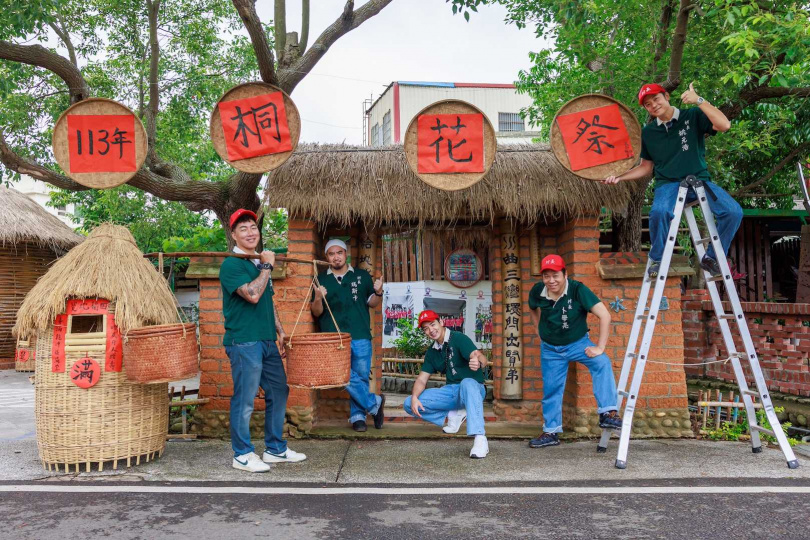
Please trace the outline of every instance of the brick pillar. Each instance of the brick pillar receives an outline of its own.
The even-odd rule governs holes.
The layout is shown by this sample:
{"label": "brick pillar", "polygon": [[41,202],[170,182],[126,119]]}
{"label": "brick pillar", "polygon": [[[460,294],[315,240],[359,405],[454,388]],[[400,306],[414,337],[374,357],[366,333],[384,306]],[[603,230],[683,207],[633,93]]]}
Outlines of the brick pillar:
{"label": "brick pillar", "polygon": [[692,289],[686,291],[682,297],[682,324],[684,336],[684,367],[687,375],[693,377],[701,377],[706,375],[706,366],[689,365],[704,362],[707,357],[708,339],[706,314],[702,307],[704,300],[709,300],[708,290],[703,289]]}

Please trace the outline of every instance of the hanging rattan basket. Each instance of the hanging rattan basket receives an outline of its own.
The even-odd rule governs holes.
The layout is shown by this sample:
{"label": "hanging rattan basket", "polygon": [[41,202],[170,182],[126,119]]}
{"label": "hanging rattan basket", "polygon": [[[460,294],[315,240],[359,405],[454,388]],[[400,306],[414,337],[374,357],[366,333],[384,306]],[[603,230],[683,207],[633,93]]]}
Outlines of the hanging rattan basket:
{"label": "hanging rattan basket", "polygon": [[124,338],[123,355],[127,378],[131,382],[146,384],[163,383],[197,376],[199,365],[199,349],[195,323],[178,323],[167,325],[150,326],[129,331]]}
{"label": "hanging rattan basket", "polygon": [[346,333],[314,333],[312,334],[294,335],[290,340],[287,347],[287,377],[289,386],[319,389],[341,387],[345,386],[349,383],[351,372],[351,335]]}

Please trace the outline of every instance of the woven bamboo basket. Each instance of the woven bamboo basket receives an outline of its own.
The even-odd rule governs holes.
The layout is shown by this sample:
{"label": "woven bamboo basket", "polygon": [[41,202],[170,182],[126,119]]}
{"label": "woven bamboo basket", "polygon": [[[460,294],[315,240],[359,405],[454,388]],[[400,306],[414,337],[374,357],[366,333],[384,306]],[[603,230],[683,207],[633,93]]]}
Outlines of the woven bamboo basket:
{"label": "woven bamboo basket", "polygon": [[27,340],[18,339],[15,355],[15,370],[18,372],[34,372],[36,363],[35,361],[36,355],[36,337],[33,337]]}
{"label": "woven bamboo basket", "polygon": [[151,326],[132,330],[124,337],[123,356],[128,381],[146,384],[163,383],[196,376],[199,368],[199,349],[195,323],[178,323],[169,325]]}
{"label": "woven bamboo basket", "polygon": [[[74,467],[77,473],[83,465],[88,472],[93,464],[98,464],[98,470],[102,470],[105,462],[112,461],[113,470],[123,463],[128,467],[160,456],[164,450],[168,425],[167,384],[133,384],[127,380],[125,365],[120,372],[106,371],[104,350],[65,353],[66,367],[64,372],[51,372],[53,326],[37,334],[35,394],[35,412],[38,447],[40,458],[48,470],[64,468],[67,473]],[[86,356],[93,358],[101,368],[100,377],[95,385],[87,389],[79,388],[70,379],[70,367],[78,359]]]}
{"label": "woven bamboo basket", "polygon": [[314,334],[292,335],[287,347],[287,378],[289,386],[315,389],[321,389],[341,387],[348,385],[351,373],[351,335],[346,333],[312,333]]}

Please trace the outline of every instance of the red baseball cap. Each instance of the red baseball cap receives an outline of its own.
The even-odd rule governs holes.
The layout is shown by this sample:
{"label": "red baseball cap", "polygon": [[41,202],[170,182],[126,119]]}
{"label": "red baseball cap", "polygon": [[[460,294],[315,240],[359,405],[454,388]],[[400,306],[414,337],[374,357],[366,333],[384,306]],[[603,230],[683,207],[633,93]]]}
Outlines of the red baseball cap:
{"label": "red baseball cap", "polygon": [[548,270],[555,271],[560,271],[565,269],[565,264],[560,256],[555,254],[546,256],[542,259],[541,266],[541,272]]}
{"label": "red baseball cap", "polygon": [[418,320],[418,325],[421,329],[423,323],[432,322],[440,319],[439,315],[435,312],[431,310],[425,310],[420,313]]}
{"label": "red baseball cap", "polygon": [[639,91],[638,95],[638,99],[639,105],[643,105],[643,100],[647,95],[662,94],[667,92],[661,85],[654,83],[643,85]]}
{"label": "red baseball cap", "polygon": [[245,209],[238,209],[230,215],[229,224],[231,229],[233,228],[234,224],[238,219],[244,215],[250,216],[254,221],[257,221],[257,215],[253,212],[249,210]]}

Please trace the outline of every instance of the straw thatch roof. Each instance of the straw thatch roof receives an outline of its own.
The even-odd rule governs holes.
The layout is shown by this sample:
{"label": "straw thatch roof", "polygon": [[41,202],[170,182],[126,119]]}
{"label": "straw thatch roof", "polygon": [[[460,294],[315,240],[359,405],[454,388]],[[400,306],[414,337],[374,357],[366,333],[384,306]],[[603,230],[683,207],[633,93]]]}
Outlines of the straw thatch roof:
{"label": "straw thatch roof", "polygon": [[499,217],[514,218],[526,224],[597,213],[602,206],[619,211],[625,207],[629,198],[627,185],[607,186],[575,176],[560,165],[547,145],[504,145],[498,149],[494,164],[486,177],[471,188],[447,193],[423,183],[408,167],[403,146],[373,147],[304,144],[299,146],[286,163],[268,175],[265,199],[270,207],[286,207],[292,216],[310,217],[320,222],[331,222],[346,226],[359,219],[369,225],[390,224],[405,221],[444,223],[463,219],[492,221]]}
{"label": "straw thatch roof", "polygon": [[0,246],[28,243],[54,250],[68,250],[82,241],[83,237],[77,234],[55,216],[49,213],[36,202],[17,190],[0,185]]}
{"label": "straw thatch roof", "polygon": [[125,227],[109,224],[104,224],[95,229],[85,241],[57,260],[46,274],[42,276],[26,297],[18,312],[14,333],[19,336],[29,336],[48,327],[58,314],[64,313],[67,299],[103,298],[115,303],[115,322],[123,334],[134,328],[156,324],[170,324],[179,321],[174,297],[165,280],[137,247],[131,234]]}

